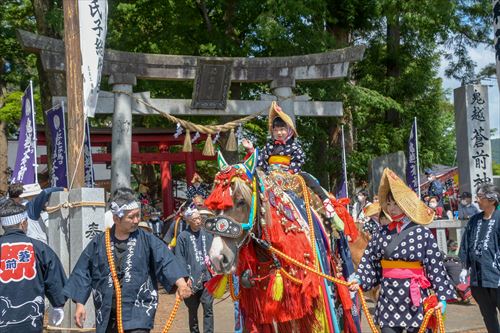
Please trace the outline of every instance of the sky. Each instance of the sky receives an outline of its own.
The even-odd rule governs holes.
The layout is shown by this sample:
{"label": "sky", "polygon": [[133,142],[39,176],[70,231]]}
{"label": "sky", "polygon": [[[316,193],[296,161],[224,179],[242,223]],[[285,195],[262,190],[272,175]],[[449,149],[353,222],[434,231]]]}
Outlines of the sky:
{"label": "sky", "polygon": [[[496,78],[492,80],[485,80],[481,83],[488,86],[489,109],[490,127],[491,129],[496,128],[497,130],[492,138],[500,138],[500,97],[498,85]],[[469,50],[472,60],[477,63],[476,72],[478,72],[488,64],[495,62],[495,57],[493,49],[485,46],[481,46],[477,48]],[[445,77],[444,73],[446,66],[446,60],[442,58],[438,74],[443,80],[443,88],[449,92],[447,96],[449,100],[453,103],[453,90],[461,86],[460,81],[448,78]]]}

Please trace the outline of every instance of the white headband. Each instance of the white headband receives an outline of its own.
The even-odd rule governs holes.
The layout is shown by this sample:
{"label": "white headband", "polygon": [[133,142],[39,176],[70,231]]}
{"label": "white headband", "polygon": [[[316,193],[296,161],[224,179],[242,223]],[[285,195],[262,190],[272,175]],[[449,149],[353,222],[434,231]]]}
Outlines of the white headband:
{"label": "white headband", "polygon": [[477,194],[481,194],[485,196],[487,199],[492,200],[500,201],[497,193],[493,192],[490,192],[486,193],[482,190],[481,190],[477,192]]}
{"label": "white headband", "polygon": [[127,211],[140,208],[140,204],[139,202],[134,200],[128,203],[121,206],[120,206],[115,202],[111,202],[110,206],[112,214],[117,216],[121,218],[125,215],[125,211]]}
{"label": "white headband", "polygon": [[198,212],[200,212],[195,208],[188,207],[185,211],[184,213],[184,217],[188,219],[192,217],[192,215]]}
{"label": "white headband", "polygon": [[28,215],[26,211],[23,212],[18,214],[2,217],[0,219],[2,226],[10,226],[15,225],[20,223],[24,220],[28,218]]}

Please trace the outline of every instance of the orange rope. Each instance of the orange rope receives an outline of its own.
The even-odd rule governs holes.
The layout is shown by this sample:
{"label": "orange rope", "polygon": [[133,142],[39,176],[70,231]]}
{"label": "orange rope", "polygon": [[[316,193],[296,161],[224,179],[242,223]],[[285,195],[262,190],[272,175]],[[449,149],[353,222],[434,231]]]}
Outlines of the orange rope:
{"label": "orange rope", "polygon": [[302,281],[297,278],[296,278],[289,273],[282,267],[280,270],[284,277],[285,277],[293,282],[297,284],[302,285]]}
{"label": "orange rope", "polygon": [[310,204],[310,194],[308,190],[308,188],[302,176],[298,175],[297,176],[298,178],[302,188],[305,205],[306,213],[307,215],[310,234],[310,240],[312,251],[313,256],[313,260],[312,262],[315,267],[318,268],[317,263],[318,263],[317,258],[315,235],[314,227],[313,222]]}
{"label": "orange rope", "polygon": [[174,306],[166,323],[163,329],[162,333],[167,333],[170,329],[172,325],[179,308],[181,302],[181,298],[178,296],[177,295],[176,300]]}
{"label": "orange rope", "polygon": [[107,228],[105,232],[105,242],[107,258],[115,290],[116,298],[116,306],[117,304],[116,315],[117,329],[118,333],[124,333],[123,327],[122,316],[122,297],[120,283],[117,276],[114,260],[111,248],[110,233],[110,228]]}
{"label": "orange rope", "polygon": [[[111,248],[110,233],[110,228],[107,228],[105,232],[105,239],[106,251],[108,262],[110,269],[113,282],[115,288],[117,309],[116,310],[116,315],[117,329],[118,333],[124,333],[123,327],[122,314],[122,297],[120,284],[117,275]],[[181,302],[181,298],[177,296],[174,306],[165,326],[162,333],[167,333],[171,327],[176,315]]]}
{"label": "orange rope", "polygon": [[436,316],[437,321],[438,325],[438,331],[441,333],[445,333],[445,328],[444,323],[441,312],[441,309],[429,309],[425,314],[422,324],[418,332],[419,333],[423,333],[427,330],[429,321],[433,314],[437,315]]}
{"label": "orange rope", "polygon": [[[268,250],[289,262],[301,268],[317,275],[334,283],[346,286],[349,286],[353,283],[332,277],[304,264],[282,252],[273,247],[270,244]],[[430,318],[435,311],[438,324],[439,332],[441,333],[445,333],[445,328],[443,319],[441,313],[441,309],[431,309],[426,312],[421,328],[420,327],[419,333],[424,333],[427,327]],[[374,333],[378,331],[373,319],[370,313],[361,287],[359,287],[359,293],[363,311],[368,321],[370,328]]]}
{"label": "orange rope", "polygon": [[[299,267],[312,273],[316,274],[321,277],[335,283],[346,286],[349,286],[351,283],[332,277],[302,263],[271,246],[270,245],[268,250],[289,262]],[[378,332],[377,328],[369,311],[361,288],[359,288],[360,297],[362,305],[363,310],[367,319],[372,332]]]}

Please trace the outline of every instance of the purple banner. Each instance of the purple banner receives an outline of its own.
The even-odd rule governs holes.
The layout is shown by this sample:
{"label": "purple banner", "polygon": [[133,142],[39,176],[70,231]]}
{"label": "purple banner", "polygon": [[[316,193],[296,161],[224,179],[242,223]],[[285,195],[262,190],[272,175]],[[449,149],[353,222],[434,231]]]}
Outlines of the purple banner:
{"label": "purple banner", "polygon": [[343,198],[347,198],[347,186],[346,179],[344,173],[342,174],[342,178],[335,196],[336,196],[337,199]]}
{"label": "purple banner", "polygon": [[61,105],[51,109],[46,112],[46,118],[52,139],[51,152],[52,157],[51,178],[51,186],[56,187],[63,187],[68,188],[67,169],[67,152],[64,110]]}
{"label": "purple banner", "polygon": [[417,131],[416,124],[416,120],[415,120],[412,127],[408,141],[408,158],[406,168],[406,180],[407,184],[411,189],[417,193],[419,189],[418,168],[418,157],[416,131]]}
{"label": "purple banner", "polygon": [[89,122],[87,118],[85,129],[84,155],[84,176],[85,186],[88,187],[93,188],[95,184],[95,180],[93,164],[92,157],[91,149],[90,134]]}
{"label": "purple banner", "polygon": [[340,183],[337,189],[336,196],[337,199],[344,198],[348,198],[348,194],[347,165],[345,147],[344,129],[343,124],[341,130],[342,138],[341,136],[342,142],[342,178]]}
{"label": "purple banner", "polygon": [[31,84],[25,91],[25,93],[22,99],[22,112],[20,124],[20,129],[18,143],[18,148],[15,167],[12,176],[12,183],[32,184],[37,182],[36,171],[36,146],[34,116],[35,109],[33,104],[32,88]]}

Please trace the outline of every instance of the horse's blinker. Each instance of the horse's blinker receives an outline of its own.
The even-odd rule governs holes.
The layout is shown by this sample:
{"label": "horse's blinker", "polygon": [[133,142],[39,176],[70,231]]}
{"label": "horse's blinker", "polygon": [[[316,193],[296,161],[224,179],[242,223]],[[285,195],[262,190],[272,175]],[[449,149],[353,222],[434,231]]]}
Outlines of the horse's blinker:
{"label": "horse's blinker", "polygon": [[242,225],[234,220],[227,216],[217,216],[210,218],[206,219],[205,224],[205,228],[207,232],[223,237],[234,238],[239,238],[243,234],[243,230]]}

